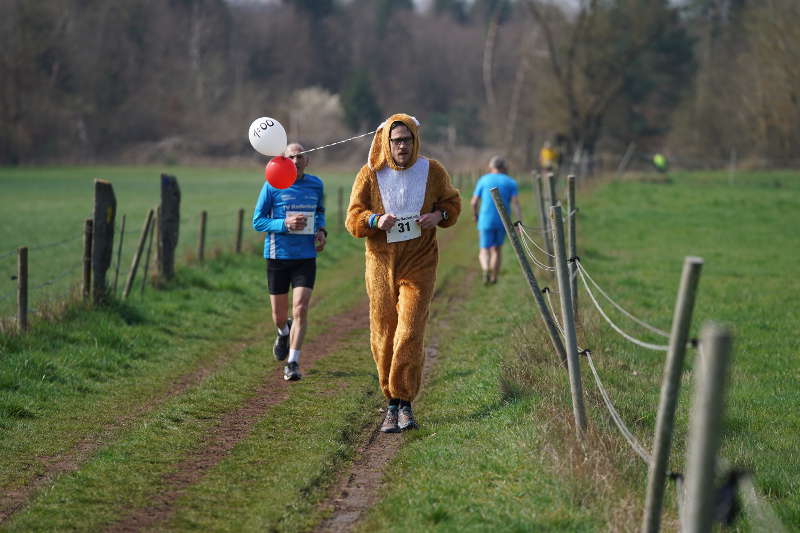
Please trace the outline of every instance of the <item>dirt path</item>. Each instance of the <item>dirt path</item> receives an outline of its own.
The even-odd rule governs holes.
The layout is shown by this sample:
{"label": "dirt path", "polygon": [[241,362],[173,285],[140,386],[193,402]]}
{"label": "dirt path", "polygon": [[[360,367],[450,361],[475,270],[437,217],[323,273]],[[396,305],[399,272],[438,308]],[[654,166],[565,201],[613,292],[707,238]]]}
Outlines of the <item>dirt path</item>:
{"label": "dirt path", "polygon": [[[139,531],[146,529],[158,529],[158,525],[169,519],[175,513],[175,502],[195,483],[202,479],[209,470],[226,458],[235,445],[247,437],[256,423],[262,418],[269,407],[285,400],[288,396],[288,384],[283,378],[281,367],[276,367],[275,371],[268,375],[250,399],[238,409],[227,414],[207,436],[201,447],[177,466],[177,471],[164,479],[165,488],[148,507],[136,509],[109,527],[106,531],[117,532]],[[329,326],[323,333],[304,345],[304,352],[309,354],[304,360],[304,368],[312,368],[315,362],[331,352],[355,329],[362,328],[368,323],[368,303],[363,299],[353,308],[339,314],[328,321]]]}
{"label": "dirt path", "polygon": [[124,430],[130,427],[139,418],[192,387],[199,384],[222,368],[236,355],[255,343],[263,341],[263,332],[259,331],[251,337],[229,345],[226,351],[214,357],[212,361],[178,378],[168,390],[135,406],[123,416],[104,426],[94,433],[85,437],[63,453],[52,456],[42,456],[37,458],[43,467],[43,472],[21,487],[5,490],[0,499],[0,524],[24,507],[43,488],[53,483],[58,476],[78,470],[94,452],[113,440]]}
{"label": "dirt path", "polygon": [[[387,434],[379,432],[379,426],[384,415],[382,410],[362,437],[362,443],[350,468],[340,473],[327,498],[319,507],[323,510],[330,510],[331,515],[315,529],[315,533],[345,532],[353,530],[365,512],[377,502],[385,485],[389,481],[384,479],[384,471],[401,447],[404,439],[403,434]],[[461,289],[474,281],[475,273],[471,272],[457,280],[458,287],[439,287],[434,298],[443,298],[445,301],[441,308],[448,309],[455,300],[463,298],[466,291]],[[437,362],[438,352],[436,337],[429,337],[426,341],[422,391],[430,378]],[[438,313],[432,312],[430,330],[435,331],[435,321],[446,320],[446,313]]]}

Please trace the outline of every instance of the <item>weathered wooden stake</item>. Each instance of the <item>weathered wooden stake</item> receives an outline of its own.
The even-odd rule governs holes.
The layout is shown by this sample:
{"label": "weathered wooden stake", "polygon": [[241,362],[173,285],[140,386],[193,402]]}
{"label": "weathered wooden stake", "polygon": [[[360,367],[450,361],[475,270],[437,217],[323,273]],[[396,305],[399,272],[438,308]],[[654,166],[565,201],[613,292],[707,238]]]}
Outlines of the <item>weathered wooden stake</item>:
{"label": "weathered wooden stake", "polygon": [[83,280],[82,289],[83,301],[88,302],[90,297],[91,291],[92,259],[92,229],[93,223],[92,219],[86,219],[84,226],[84,244],[83,267]]}
{"label": "weathered wooden stake", "polygon": [[567,265],[561,207],[557,205],[550,208],[550,220],[553,231],[553,241],[555,254],[556,271],[559,288],[562,316],[562,321],[566,343],[567,362],[572,396],[573,410],[578,438],[582,440],[586,427],[586,419],[582,388],[580,368],[578,356],[577,339],[574,318],[572,312],[569,277]]}
{"label": "weathered wooden stake", "polygon": [[664,369],[652,454],[653,459],[649,466],[646,502],[642,528],[642,532],[653,533],[659,531],[668,462],[671,448],[675,414],[679,393],[682,370],[697,287],[703,263],[703,258],[689,256],[685,258],[673,318],[668,352]]}
{"label": "weathered wooden stake", "polygon": [[174,277],[175,263],[175,252],[178,244],[180,223],[180,205],[181,195],[176,176],[161,174],[161,202],[158,208],[156,235],[157,240],[156,253],[159,277],[166,281],[170,280]]}
{"label": "weathered wooden stake", "polygon": [[117,289],[119,273],[121,261],[121,256],[122,250],[125,231],[126,221],[126,215],[123,214],[121,223],[120,236],[118,247],[117,259],[116,264],[114,281],[113,288],[113,293],[116,294],[117,293]]}
{"label": "weathered wooden stake", "polygon": [[144,223],[137,248],[132,260],[131,266],[129,271],[123,291],[122,298],[126,299],[130,293],[133,285],[140,260],[148,235],[151,229],[151,225],[153,220],[154,210],[150,209]]}
{"label": "weathered wooden stake", "polygon": [[92,299],[94,304],[100,303],[106,299],[108,287],[106,276],[111,265],[113,253],[114,226],[117,202],[111,183],[105,180],[94,179],[94,201],[92,235]]}
{"label": "weathered wooden stake", "polygon": [[715,501],[714,479],[720,442],[720,431],[724,408],[724,395],[731,355],[732,335],[726,328],[712,323],[704,325],[700,338],[700,346],[704,353],[695,358],[695,376],[701,378],[695,382],[690,421],[686,463],[686,488],[685,515],[682,519],[683,532],[688,533],[703,533],[711,531]]}
{"label": "weathered wooden stake", "polygon": [[140,295],[144,295],[145,288],[148,281],[148,277],[151,253],[152,246],[153,242],[153,237],[157,223],[155,219],[151,225],[150,234],[144,263],[142,280],[140,288]]}
{"label": "weathered wooden stake", "polygon": [[27,331],[29,326],[28,321],[28,247],[19,247],[18,252],[17,294],[17,325],[19,331]]}
{"label": "weathered wooden stake", "polygon": [[201,211],[198,245],[197,256],[200,262],[204,261],[205,240],[206,236],[207,216],[207,210]]}
{"label": "weathered wooden stake", "polygon": [[544,178],[538,173],[534,171],[534,179],[538,195],[538,199],[540,227],[542,235],[544,248],[548,254],[546,258],[548,266],[552,268],[553,266],[552,247],[552,242],[550,226],[546,208],[546,201],[544,195],[544,187],[543,182]]}
{"label": "weathered wooden stake", "polygon": [[235,253],[240,254],[242,250],[243,227],[244,209],[240,208],[238,211],[237,220],[237,228],[235,249]]}
{"label": "weathered wooden stake", "polygon": [[577,209],[575,201],[575,185],[576,179],[574,175],[568,175],[567,180],[568,188],[567,202],[568,242],[568,266],[570,281],[570,292],[572,304],[573,316],[576,324],[579,320],[578,315],[577,265],[576,260],[577,255],[576,232],[576,217]]}
{"label": "weathered wooden stake", "polygon": [[549,335],[556,352],[563,364],[566,362],[566,352],[552,316],[547,306],[544,301],[542,294],[532,270],[528,262],[516,231],[505,208],[497,188],[491,188],[490,192],[503,224],[513,248],[516,254],[535,300],[541,316],[545,323]]}

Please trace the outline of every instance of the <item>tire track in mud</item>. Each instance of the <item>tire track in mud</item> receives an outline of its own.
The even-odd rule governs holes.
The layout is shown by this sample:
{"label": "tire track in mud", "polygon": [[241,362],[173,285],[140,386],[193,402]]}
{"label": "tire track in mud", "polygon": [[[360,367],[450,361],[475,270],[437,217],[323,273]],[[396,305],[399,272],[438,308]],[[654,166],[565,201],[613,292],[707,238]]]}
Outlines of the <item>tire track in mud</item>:
{"label": "tire track in mud", "polygon": [[82,438],[67,450],[57,455],[36,457],[44,470],[22,486],[15,488],[5,488],[0,499],[0,525],[27,505],[42,489],[51,484],[61,475],[77,471],[97,450],[116,439],[120,433],[131,427],[136,420],[193,387],[199,384],[222,368],[238,354],[253,345],[263,341],[263,334],[259,333],[230,345],[227,350],[208,363],[177,378],[174,385],[166,391],[137,405],[124,415],[105,425],[95,432]]}
{"label": "tire track in mud", "polygon": [[[388,434],[378,431],[385,411],[381,410],[371,426],[366,429],[362,436],[362,443],[357,450],[356,458],[348,469],[340,473],[326,499],[317,508],[332,513],[314,529],[315,533],[345,532],[353,530],[365,513],[378,501],[384,488],[390,481],[384,478],[384,471],[402,446],[404,440],[403,433]],[[447,283],[439,286],[435,292],[435,298],[443,298],[444,302],[438,306],[445,310],[452,309],[452,305],[466,297],[467,289],[476,279],[476,271],[470,270],[456,279],[450,278]],[[439,354],[436,337],[427,339],[423,372],[423,392],[436,365]],[[447,319],[448,312],[432,311],[430,320],[434,324]],[[457,282],[457,287],[450,287],[452,282]],[[438,328],[428,326],[432,331]]]}
{"label": "tire track in mud", "polygon": [[[170,519],[176,509],[175,502],[193,485],[202,479],[207,472],[227,457],[232,449],[249,435],[253,427],[264,415],[271,406],[281,403],[288,398],[289,383],[284,380],[281,368],[277,366],[275,371],[267,375],[252,397],[241,406],[225,415],[207,435],[201,447],[177,465],[175,472],[165,477],[163,481],[166,488],[156,495],[149,506],[134,510],[105,530],[111,532],[127,532],[148,529],[158,529],[158,525]],[[364,326],[369,320],[368,302],[364,298],[352,308],[342,312],[328,320],[329,327],[311,341],[304,344],[305,359],[304,368],[312,368],[313,364],[335,350],[337,345],[345,340],[351,332]]]}

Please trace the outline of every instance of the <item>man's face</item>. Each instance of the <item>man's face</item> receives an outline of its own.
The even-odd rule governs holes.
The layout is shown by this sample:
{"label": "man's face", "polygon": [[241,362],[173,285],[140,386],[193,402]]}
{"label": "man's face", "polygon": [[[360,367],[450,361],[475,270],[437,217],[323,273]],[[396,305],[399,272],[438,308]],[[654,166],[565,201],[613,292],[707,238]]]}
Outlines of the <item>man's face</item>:
{"label": "man's face", "polygon": [[303,147],[298,144],[294,143],[287,146],[284,156],[293,161],[296,167],[297,175],[298,178],[302,176],[309,160],[306,155],[299,153],[303,151]]}
{"label": "man's face", "polygon": [[393,159],[396,164],[401,167],[407,166],[411,158],[415,141],[408,127],[401,125],[392,129],[389,136],[391,153]]}

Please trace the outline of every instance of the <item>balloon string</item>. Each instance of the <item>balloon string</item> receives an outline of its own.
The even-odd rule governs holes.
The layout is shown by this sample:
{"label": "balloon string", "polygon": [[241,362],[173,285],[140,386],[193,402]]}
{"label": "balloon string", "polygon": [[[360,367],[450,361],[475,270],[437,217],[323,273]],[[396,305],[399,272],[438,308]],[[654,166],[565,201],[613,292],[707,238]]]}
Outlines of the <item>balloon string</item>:
{"label": "balloon string", "polygon": [[307,150],[300,152],[300,154],[304,154],[332,146],[350,141],[356,139],[369,135],[374,134],[378,129],[372,131],[346,139],[338,141],[318,147]]}

